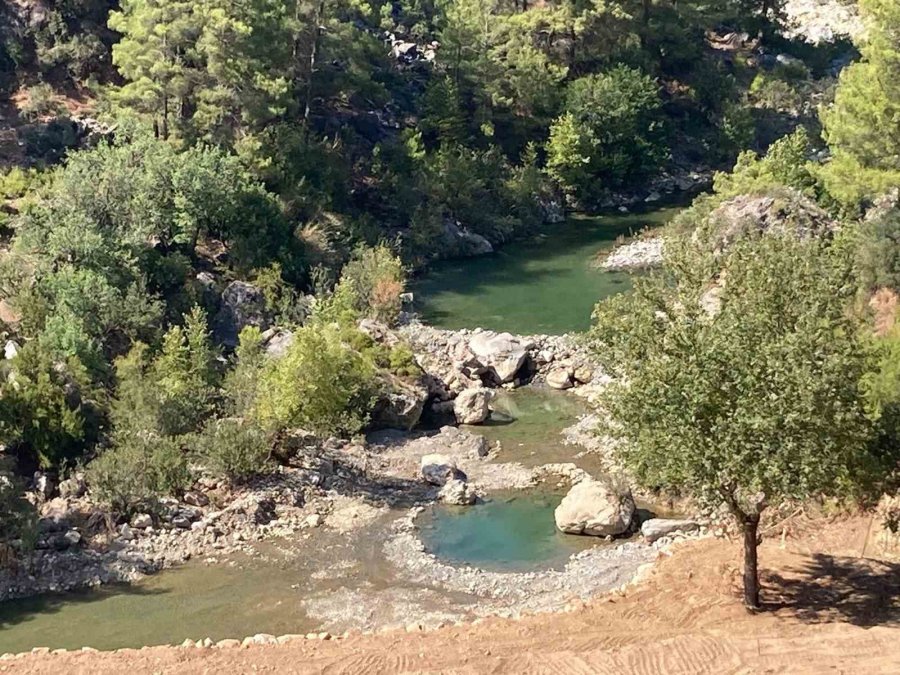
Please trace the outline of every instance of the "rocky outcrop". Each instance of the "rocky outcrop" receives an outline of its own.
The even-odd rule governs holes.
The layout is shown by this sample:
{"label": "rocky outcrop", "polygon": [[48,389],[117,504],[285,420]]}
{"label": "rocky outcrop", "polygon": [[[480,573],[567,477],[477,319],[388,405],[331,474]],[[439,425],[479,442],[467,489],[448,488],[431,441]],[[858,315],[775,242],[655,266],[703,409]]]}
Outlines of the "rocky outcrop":
{"label": "rocky outcrop", "polygon": [[601,388],[608,379],[598,367],[588,347],[567,336],[518,336],[479,329],[442,330],[413,321],[397,329],[397,333],[414,351],[418,363],[429,375],[431,393],[437,407],[444,413],[449,401],[466,389],[482,387],[516,386],[533,381],[545,381],[549,378],[560,383],[551,373],[561,369],[567,374],[570,385],[576,392],[590,397],[591,390]]}
{"label": "rocky outcrop", "polygon": [[832,43],[844,38],[857,39],[863,35],[865,26],[858,12],[856,3],[850,3],[839,0],[786,0],[781,7],[785,17],[782,33],[790,39],[800,39],[812,44]]}
{"label": "rocky outcrop", "polygon": [[797,191],[786,189],[766,194],[741,195],[726,201],[715,209],[707,218],[706,225],[695,233],[695,241],[706,240],[713,251],[722,251],[741,239],[749,236],[761,234],[787,235],[805,238],[831,235],[838,225],[823,209]]}
{"label": "rocky outcrop", "polygon": [[599,536],[615,536],[625,533],[631,525],[635,509],[635,504],[630,491],[618,492],[603,482],[591,479],[582,481],[573,486],[556,509],[554,515],[557,528],[563,532],[573,534]]}
{"label": "rocky outcrop", "polygon": [[249,283],[242,281],[233,281],[224,290],[221,297],[221,306],[213,322],[213,336],[218,343],[230,348],[236,347],[238,343],[238,337],[242,329],[248,326],[255,326],[265,331],[271,324],[271,316],[267,308],[265,297],[259,288]]}
{"label": "rocky outcrop", "polygon": [[465,389],[455,398],[453,407],[455,418],[459,424],[479,424],[485,421],[490,413],[489,403],[492,395],[491,390],[483,387]]}
{"label": "rocky outcrop", "polygon": [[648,542],[652,543],[663,537],[678,533],[685,533],[696,532],[699,528],[699,524],[693,521],[686,520],[654,518],[643,522],[641,526],[641,534]]}
{"label": "rocky outcrop", "polygon": [[661,266],[663,262],[663,237],[653,237],[640,239],[630,242],[616,248],[600,262],[599,268],[609,271],[622,271],[645,270]]}
{"label": "rocky outcrop", "polygon": [[469,230],[456,221],[446,218],[443,225],[443,250],[442,257],[471,257],[493,253],[494,249],[491,243],[483,236]]}

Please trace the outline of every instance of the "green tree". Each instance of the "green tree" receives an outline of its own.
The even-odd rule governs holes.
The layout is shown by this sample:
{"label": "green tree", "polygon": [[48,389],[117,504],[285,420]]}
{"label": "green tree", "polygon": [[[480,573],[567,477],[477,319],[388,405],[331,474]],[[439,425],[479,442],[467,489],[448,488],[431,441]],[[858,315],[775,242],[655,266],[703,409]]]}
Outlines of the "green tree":
{"label": "green tree", "polygon": [[268,362],[263,369],[254,413],[264,428],[276,431],[292,427],[301,427],[314,433],[331,434],[352,434],[361,430],[367,422],[376,391],[375,368],[362,355],[344,342],[338,327],[321,323],[314,323],[295,331],[293,343],[282,358]]}
{"label": "green tree", "polygon": [[618,66],[606,73],[579,78],[569,85],[565,114],[556,120],[551,128],[551,141],[548,151],[548,164],[552,174],[573,181],[562,186],[582,197],[596,196],[601,189],[618,187],[654,171],[666,156],[663,135],[662,102],[658,94],[658,84],[640,71],[626,66]]}
{"label": "green tree", "polygon": [[150,117],[158,137],[168,138],[174,124],[190,115],[193,88],[202,75],[200,68],[201,58],[197,48],[202,29],[197,3],[190,0],[123,0],[120,11],[110,13],[109,26],[123,36],[112,48],[113,62],[127,81],[116,93],[116,99],[122,104]]}
{"label": "green tree", "polygon": [[823,135],[834,155],[832,162],[823,169],[823,178],[830,193],[846,206],[855,207],[862,201],[876,196],[900,178],[900,44],[897,39],[896,28],[900,21],[900,6],[892,0],[861,0],[859,9],[867,22],[867,30],[859,45],[862,59],[847,68],[841,73],[833,105],[822,109]]}
{"label": "green tree", "polygon": [[[869,367],[868,349],[848,308],[854,293],[850,248],[818,240],[769,235],[741,240],[719,260],[719,273],[710,279],[690,245],[670,247],[667,273],[636,280],[635,293],[598,304],[593,335],[601,363],[618,378],[603,398],[611,419],[605,430],[621,439],[621,459],[643,485],[691,494],[710,506],[726,503],[744,537],[744,600],[749,607],[759,606],[757,543],[760,515],[769,504],[831,492],[848,496],[870,466],[873,432],[860,385]],[[709,290],[716,287],[719,298],[714,302]]]}
{"label": "green tree", "polygon": [[96,413],[90,401],[94,392],[83,367],[75,358],[59,361],[38,343],[33,341],[25,345],[14,359],[0,366],[0,442],[29,453],[38,460],[42,467],[56,468],[79,456],[86,445],[90,445],[96,435]]}

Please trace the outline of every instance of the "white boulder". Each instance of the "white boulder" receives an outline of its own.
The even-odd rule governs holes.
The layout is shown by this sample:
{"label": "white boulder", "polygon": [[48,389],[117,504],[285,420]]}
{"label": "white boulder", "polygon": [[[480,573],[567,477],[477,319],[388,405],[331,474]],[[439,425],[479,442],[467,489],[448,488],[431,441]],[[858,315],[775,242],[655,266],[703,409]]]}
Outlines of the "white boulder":
{"label": "white boulder", "polygon": [[457,422],[461,424],[479,424],[485,421],[490,413],[489,403],[492,396],[491,390],[483,387],[464,389],[454,401],[453,408]]}
{"label": "white boulder", "polygon": [[438,499],[445,504],[464,506],[474,504],[477,498],[476,494],[466,481],[458,479],[450,479],[446,483],[439,492]]}
{"label": "white boulder", "polygon": [[435,453],[424,455],[421,459],[421,469],[422,477],[429,483],[439,486],[444,486],[447,482],[460,477],[462,472],[458,470],[456,463],[452,458],[445,455]]}
{"label": "white boulder", "polygon": [[501,384],[512,381],[527,359],[529,349],[532,345],[508,333],[481,332],[475,335],[469,340],[469,349],[481,365],[493,374],[496,380]]}
{"label": "white boulder", "polygon": [[641,534],[647,541],[651,543],[665,536],[676,533],[685,533],[697,531],[700,526],[695,522],[688,520],[654,518],[646,521],[641,525]]}
{"label": "white boulder", "polygon": [[603,482],[591,479],[580,482],[572,487],[555,511],[554,515],[557,528],[565,533],[598,536],[614,536],[626,532],[630,526],[635,509],[634,501],[630,491],[620,492],[614,490]]}

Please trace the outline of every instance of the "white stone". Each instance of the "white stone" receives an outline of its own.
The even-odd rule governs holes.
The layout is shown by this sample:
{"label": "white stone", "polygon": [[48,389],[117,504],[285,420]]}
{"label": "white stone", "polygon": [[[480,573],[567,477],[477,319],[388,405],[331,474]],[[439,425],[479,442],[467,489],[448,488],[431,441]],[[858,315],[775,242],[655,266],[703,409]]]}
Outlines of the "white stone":
{"label": "white stone", "polygon": [[624,533],[630,526],[635,508],[634,500],[629,490],[619,494],[603,482],[591,479],[582,481],[571,488],[554,513],[557,528],[565,533],[598,536],[614,536]]}
{"label": "white stone", "polygon": [[488,417],[490,413],[489,403],[491,399],[492,394],[490,390],[483,387],[466,389],[461,392],[454,401],[453,409],[457,422],[461,424],[479,424],[485,421]]}
{"label": "white stone", "polygon": [[469,486],[467,482],[459,479],[452,479],[447,481],[438,494],[438,498],[441,502],[452,505],[462,506],[474,504],[477,498],[475,491]]}
{"label": "white stone", "polygon": [[646,521],[641,525],[641,534],[647,541],[651,543],[656,541],[662,537],[675,533],[685,533],[697,531],[700,527],[696,522],[688,520],[654,518]]}
{"label": "white stone", "polygon": [[18,354],[21,347],[13,340],[9,340],[5,343],[4,350],[4,358],[8,360],[14,359]]}
{"label": "white stone", "polygon": [[152,526],[153,523],[152,518],[149,514],[143,513],[139,513],[134,516],[131,521],[131,526],[137,529],[145,529]]}
{"label": "white stone", "polygon": [[450,480],[456,478],[458,471],[456,463],[453,459],[445,455],[437,454],[426,454],[421,459],[421,472],[424,479],[429,483],[434,485],[443,486]]}

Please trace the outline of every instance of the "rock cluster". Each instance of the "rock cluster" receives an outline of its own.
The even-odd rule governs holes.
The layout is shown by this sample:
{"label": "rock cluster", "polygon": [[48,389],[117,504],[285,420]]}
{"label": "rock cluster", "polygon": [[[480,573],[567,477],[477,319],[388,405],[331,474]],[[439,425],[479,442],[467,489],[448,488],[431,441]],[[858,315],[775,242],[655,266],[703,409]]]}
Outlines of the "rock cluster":
{"label": "rock cluster", "polygon": [[832,43],[842,38],[857,39],[863,35],[865,28],[855,3],[849,3],[838,0],[785,0],[781,9],[786,18],[783,34],[790,39],[801,39],[812,44]]}
{"label": "rock cluster", "polygon": [[442,403],[452,400],[466,390],[497,387],[514,387],[530,382],[543,382],[554,388],[565,389],[591,384],[602,386],[607,380],[587,349],[567,336],[521,336],[479,329],[451,331],[434,328],[414,321],[398,328],[398,335],[410,345],[419,364],[430,376],[433,397],[432,404],[438,412],[443,410]]}

